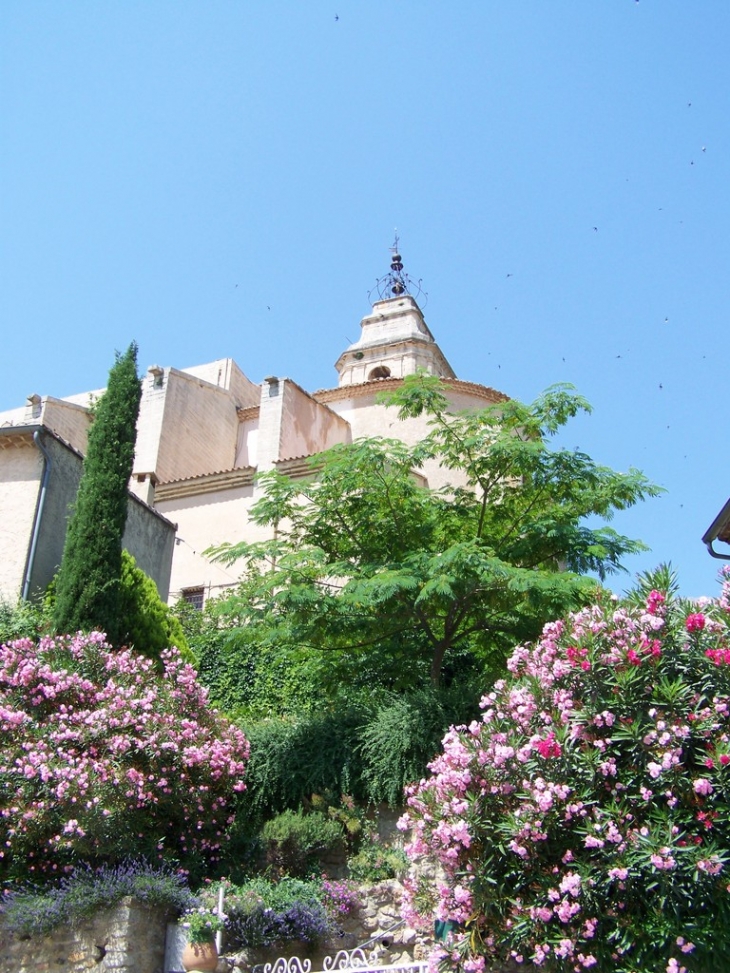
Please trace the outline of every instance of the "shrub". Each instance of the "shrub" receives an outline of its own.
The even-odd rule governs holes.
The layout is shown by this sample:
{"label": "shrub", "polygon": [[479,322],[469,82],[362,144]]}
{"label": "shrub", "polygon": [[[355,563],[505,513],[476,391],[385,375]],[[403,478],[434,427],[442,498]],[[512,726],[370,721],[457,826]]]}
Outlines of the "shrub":
{"label": "shrub", "polygon": [[428,763],[438,752],[443,735],[450,724],[464,722],[478,715],[478,693],[463,686],[446,689],[427,688],[401,696],[391,695],[376,710],[362,729],[359,746],[363,766],[362,774],[368,798],[373,803],[387,802],[391,807],[402,805],[405,785],[423,777]]}
{"label": "shrub", "polygon": [[50,620],[49,609],[42,603],[19,600],[14,604],[0,600],[0,644],[19,638],[37,638],[41,632],[49,628]]}
{"label": "shrub", "polygon": [[262,829],[262,838],[266,845],[267,862],[279,875],[303,876],[309,873],[320,863],[320,859],[344,845],[343,829],[340,823],[316,811],[309,813],[287,810],[267,822]]}
{"label": "shrub", "polygon": [[276,812],[300,806],[312,793],[351,794],[358,798],[365,798],[362,785],[361,762],[357,747],[365,717],[363,708],[344,705],[324,713],[288,718],[273,718],[244,724],[246,735],[251,744],[251,754],[247,775],[249,790],[248,798],[254,811]]}
{"label": "shrub", "polygon": [[394,694],[368,700],[364,694],[356,701],[335,701],[328,711],[288,717],[275,717],[242,724],[252,747],[247,773],[248,790],[246,799],[253,814],[277,812],[302,805],[315,793],[334,801],[346,793],[363,804],[387,802],[393,806],[402,805],[404,785],[424,776],[428,762],[438,751],[441,739],[451,723],[471,719],[478,714],[478,697],[474,690],[454,687],[440,690],[426,689],[401,696]]}
{"label": "shrub", "polygon": [[403,850],[381,841],[372,828],[362,842],[359,852],[348,859],[348,870],[352,879],[366,884],[378,882],[399,877],[406,872],[408,865],[408,860]]}
{"label": "shrub", "polygon": [[317,881],[304,882],[290,877],[275,883],[258,878],[229,890],[226,903],[228,943],[231,948],[261,947],[281,944],[287,941],[298,940],[314,944],[320,941],[329,931],[330,925],[322,899],[321,887]]}
{"label": "shrub", "polygon": [[[678,599],[666,569],[644,580],[639,591],[623,603],[605,596],[599,603],[546,626],[537,644],[516,648],[508,664],[509,674],[483,698],[483,719],[450,731],[427,779],[412,788],[401,827],[412,830],[408,854],[437,860],[444,872],[435,895],[435,918],[452,926],[451,941],[433,957],[470,972],[515,960],[532,968],[645,973],[723,970],[730,961],[730,897],[727,870],[730,853],[730,572],[726,571],[721,598],[692,603]],[[410,909],[423,912],[427,905],[427,887],[410,885]]]}
{"label": "shrub", "polygon": [[95,870],[85,867],[76,868],[57,885],[41,890],[26,887],[5,895],[3,906],[6,929],[20,936],[43,935],[62,924],[73,924],[103,908],[114,907],[123,897],[130,896],[151,905],[167,907],[178,912],[191,908],[194,899],[182,874],[168,866],[153,866],[143,861],[128,861],[112,867],[103,866]]}
{"label": "shrub", "polygon": [[236,793],[242,790],[248,744],[243,734],[207,706],[206,692],[198,684],[194,670],[172,649],[162,654],[163,674],[157,675],[152,661],[130,651],[113,651],[100,632],[82,636],[19,640],[0,647],[0,877],[20,878],[58,875],[81,859],[94,866],[116,863],[135,853],[151,860],[175,859],[192,869],[215,863],[230,824]]}
{"label": "shrub", "polygon": [[120,642],[156,659],[168,647],[175,646],[186,660],[192,659],[180,621],[161,599],[154,581],[137,566],[134,557],[124,548],[121,553],[121,573],[119,585]]}

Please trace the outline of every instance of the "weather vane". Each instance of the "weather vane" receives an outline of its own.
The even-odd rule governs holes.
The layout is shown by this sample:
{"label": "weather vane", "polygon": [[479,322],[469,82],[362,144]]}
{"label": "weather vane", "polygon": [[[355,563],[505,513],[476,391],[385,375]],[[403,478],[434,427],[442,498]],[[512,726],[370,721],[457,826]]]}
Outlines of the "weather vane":
{"label": "weather vane", "polygon": [[399,238],[396,229],[393,247],[389,248],[391,253],[390,271],[382,277],[377,279],[375,286],[368,294],[369,302],[374,303],[372,296],[376,291],[379,300],[387,300],[399,297],[405,294],[412,296],[423,308],[427,300],[427,293],[423,290],[421,278],[415,283],[404,270],[402,259],[399,249]]}

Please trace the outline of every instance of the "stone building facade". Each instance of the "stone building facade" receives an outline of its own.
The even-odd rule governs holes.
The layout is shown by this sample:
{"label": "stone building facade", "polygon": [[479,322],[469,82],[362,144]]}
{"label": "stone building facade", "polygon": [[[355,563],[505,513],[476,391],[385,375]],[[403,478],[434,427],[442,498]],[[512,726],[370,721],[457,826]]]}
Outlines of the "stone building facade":
{"label": "stone building facade", "polygon": [[[296,477],[308,473],[307,459],[336,444],[379,435],[416,443],[427,431],[424,417],[402,421],[378,399],[381,392],[397,387],[406,376],[421,370],[442,378],[450,405],[455,411],[481,408],[506,400],[503,394],[483,385],[459,380],[435,340],[414,297],[397,286],[362,319],[360,337],[337,358],[338,385],[310,393],[290,378],[271,375],[255,385],[230,357],[184,369],[151,366],[144,375],[134,467],[129,489],[141,507],[176,527],[174,546],[168,551],[167,540],[151,529],[132,552],[165,594],[163,559],[169,557],[169,600],[183,597],[197,605],[236,581],[235,570],[211,562],[203,552],[212,545],[262,539],[262,530],[249,522],[248,511],[257,498],[256,474],[275,468]],[[0,575],[0,596],[13,597],[23,590],[23,570],[16,566],[28,558],[33,502],[21,484],[39,483],[42,476],[39,450],[22,455],[0,448],[0,516],[13,527],[2,536],[2,560],[17,563]],[[32,435],[28,424],[31,417],[44,439],[76,456],[85,452],[90,403],[98,392],[59,399],[31,396],[23,409],[0,414],[0,441]],[[59,562],[65,528],[65,513],[74,491],[69,487],[66,497],[59,497],[53,508],[54,542],[45,534],[37,540],[42,552],[35,555],[46,565]],[[444,473],[435,461],[421,470],[425,486],[444,486]]]}
{"label": "stone building facade", "polygon": [[[59,410],[50,407],[48,419],[41,414],[33,421],[0,427],[0,599],[13,603],[19,596],[26,600],[42,593],[53,578],[62,557],[68,516],[75,499],[82,472],[83,454],[54,430],[52,423]],[[124,545],[134,556],[139,567],[154,580],[162,597],[168,598],[171,564],[175,538],[175,525],[130,492]],[[78,441],[85,446],[86,426]]]}

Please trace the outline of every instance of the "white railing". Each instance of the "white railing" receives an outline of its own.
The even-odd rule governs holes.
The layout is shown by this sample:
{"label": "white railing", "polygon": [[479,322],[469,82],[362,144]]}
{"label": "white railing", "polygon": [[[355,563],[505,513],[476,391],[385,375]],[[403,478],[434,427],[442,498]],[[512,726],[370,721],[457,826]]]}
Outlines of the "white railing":
{"label": "white railing", "polygon": [[[428,964],[424,961],[391,964],[383,963],[377,950],[367,955],[361,947],[349,951],[341,950],[334,956],[324,957],[322,973],[336,973],[336,971],[346,971],[355,970],[361,973],[390,973],[390,971],[412,971],[412,973],[427,973]],[[264,973],[312,973],[311,959],[294,956],[289,958],[281,957],[273,963],[265,964],[262,968]]]}

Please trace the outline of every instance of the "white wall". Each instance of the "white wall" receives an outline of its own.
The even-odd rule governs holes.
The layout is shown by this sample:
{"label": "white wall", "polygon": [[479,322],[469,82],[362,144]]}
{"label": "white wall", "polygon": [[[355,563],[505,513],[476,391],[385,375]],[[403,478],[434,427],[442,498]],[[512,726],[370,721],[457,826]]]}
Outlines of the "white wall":
{"label": "white wall", "polygon": [[21,445],[14,445],[3,448],[0,452],[0,553],[0,598],[15,603],[22,589],[26,564],[43,468],[42,455],[28,436],[28,441]]}

